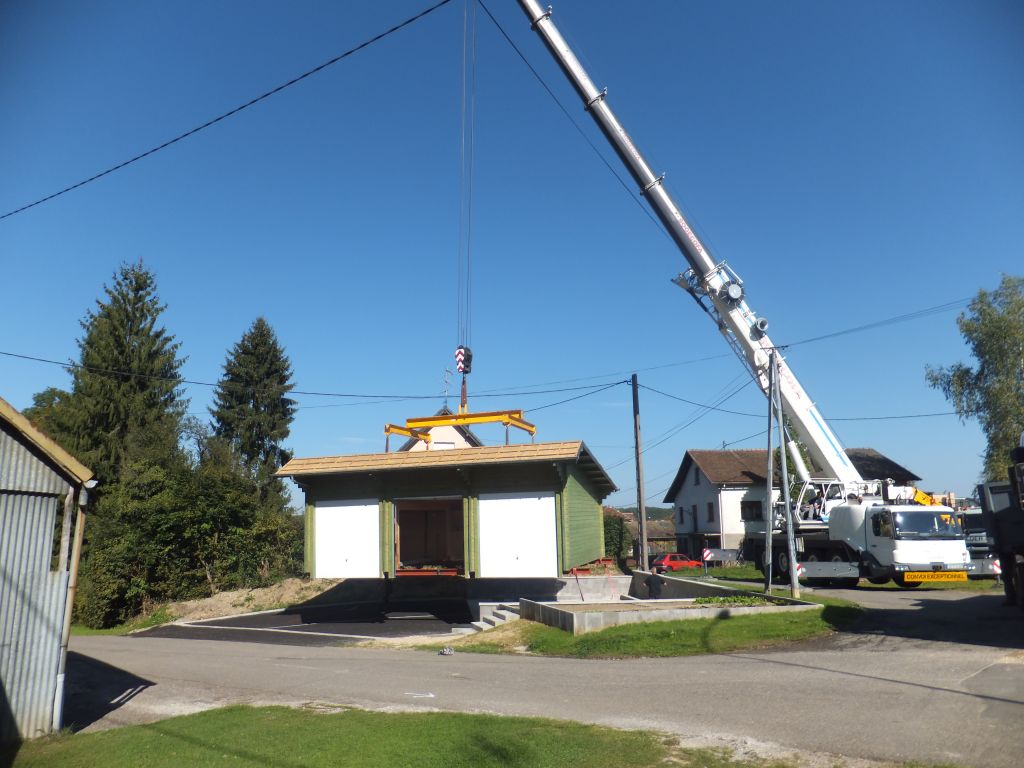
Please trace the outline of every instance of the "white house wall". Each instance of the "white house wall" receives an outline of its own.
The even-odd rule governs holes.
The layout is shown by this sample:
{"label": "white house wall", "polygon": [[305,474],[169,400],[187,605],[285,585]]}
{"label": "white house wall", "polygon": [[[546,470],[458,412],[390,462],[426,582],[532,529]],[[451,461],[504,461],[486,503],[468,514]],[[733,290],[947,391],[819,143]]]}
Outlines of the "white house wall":
{"label": "white house wall", "polygon": [[459,430],[451,426],[444,425],[429,428],[429,432],[432,442],[429,448],[423,440],[417,440],[409,450],[413,452],[429,450],[459,449],[472,447],[467,441]]}
{"label": "white house wall", "polygon": [[380,516],[378,500],[373,499],[353,501],[317,501],[315,505],[315,578],[378,578],[381,574],[380,561]]}
{"label": "white house wall", "polygon": [[[688,471],[673,501],[677,537],[685,538],[689,535],[721,536],[720,546],[724,548],[737,548],[745,533],[741,512],[741,502],[746,501],[761,501],[763,511],[767,510],[764,500],[766,495],[764,486],[739,486],[729,487],[714,485],[694,463]],[[710,523],[707,518],[707,503],[714,504],[715,518]],[[695,486],[693,478],[695,472],[700,473],[700,483]],[[696,517],[693,513],[693,505],[697,506]],[[680,508],[684,510],[680,518]]]}
{"label": "white house wall", "polygon": [[478,509],[479,531],[479,576],[490,578],[523,577],[554,577],[558,576],[555,495],[551,493],[510,494],[480,494]]}

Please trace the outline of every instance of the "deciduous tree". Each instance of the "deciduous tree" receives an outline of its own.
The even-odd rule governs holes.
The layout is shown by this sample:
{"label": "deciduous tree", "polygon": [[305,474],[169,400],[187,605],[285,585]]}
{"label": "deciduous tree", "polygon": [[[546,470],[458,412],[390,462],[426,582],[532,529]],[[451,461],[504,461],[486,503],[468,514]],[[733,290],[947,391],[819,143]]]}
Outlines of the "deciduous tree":
{"label": "deciduous tree", "polygon": [[977,364],[973,367],[963,363],[937,368],[928,367],[926,374],[929,385],[942,391],[962,419],[976,418],[981,426],[987,439],[984,470],[985,480],[1005,479],[1010,451],[1017,443],[1024,426],[1024,278],[1004,275],[996,291],[980,291],[956,322]]}

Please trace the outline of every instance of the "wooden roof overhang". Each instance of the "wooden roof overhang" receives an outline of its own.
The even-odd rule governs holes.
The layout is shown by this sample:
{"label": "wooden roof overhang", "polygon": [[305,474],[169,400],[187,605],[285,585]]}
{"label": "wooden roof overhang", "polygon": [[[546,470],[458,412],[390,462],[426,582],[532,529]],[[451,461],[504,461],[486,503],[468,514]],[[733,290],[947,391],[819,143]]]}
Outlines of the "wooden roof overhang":
{"label": "wooden roof overhang", "polygon": [[602,499],[618,488],[582,441],[561,442],[498,446],[486,446],[447,450],[432,450],[413,452],[398,452],[303,458],[293,458],[275,474],[280,477],[289,477],[300,483],[305,479],[318,476],[361,475],[419,470],[463,468],[478,466],[512,466],[530,464],[573,464]]}

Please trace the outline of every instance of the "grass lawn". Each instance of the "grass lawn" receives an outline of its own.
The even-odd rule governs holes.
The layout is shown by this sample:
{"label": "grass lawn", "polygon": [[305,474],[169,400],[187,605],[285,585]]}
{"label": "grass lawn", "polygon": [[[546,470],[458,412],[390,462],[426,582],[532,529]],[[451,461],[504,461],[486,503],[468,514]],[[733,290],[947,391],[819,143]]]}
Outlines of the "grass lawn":
{"label": "grass lawn", "polygon": [[465,639],[455,646],[458,650],[483,653],[532,653],[536,655],[592,658],[669,657],[725,652],[762,647],[824,635],[849,624],[862,614],[862,609],[855,604],[842,600],[815,598],[811,600],[825,605],[823,610],[725,618],[681,620],[621,625],[579,636],[535,622],[519,621]]}
{"label": "grass lawn", "polygon": [[280,707],[232,707],[93,734],[68,735],[25,743],[13,761],[16,768],[55,766],[69,768],[137,766],[177,768],[184,766],[273,766],[283,768],[349,767],[380,768],[487,768],[491,766],[516,766],[597,768],[612,764],[626,768],[644,768],[662,765],[671,750],[657,734],[626,731],[541,719],[441,713],[376,713],[353,710],[321,712]]}
{"label": "grass lawn", "polygon": [[161,606],[151,614],[134,618],[124,624],[104,629],[95,629],[79,624],[73,624],[71,628],[71,635],[76,636],[105,635],[125,635],[134,631],[144,629],[172,621],[177,618],[169,612],[166,606]]}

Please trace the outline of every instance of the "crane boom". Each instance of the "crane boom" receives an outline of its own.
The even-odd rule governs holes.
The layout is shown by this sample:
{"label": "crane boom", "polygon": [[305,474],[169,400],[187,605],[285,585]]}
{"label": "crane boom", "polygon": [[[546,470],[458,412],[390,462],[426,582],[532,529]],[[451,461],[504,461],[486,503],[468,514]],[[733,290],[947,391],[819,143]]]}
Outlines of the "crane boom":
{"label": "crane boom", "polygon": [[[656,176],[607,103],[606,90],[598,90],[551,19],[551,8],[544,10],[536,0],[518,0],[533,26],[583,101],[587,110],[641,189],[643,194],[689,264],[689,269],[673,281],[690,293],[715,322],[728,343],[747,366],[763,392],[768,393],[769,351],[775,347],[767,335],[767,321],[753,312],[747,304],[742,281],[724,261],[716,262],[682,214],[665,187],[662,176]],[[780,388],[784,410],[815,464],[823,471],[844,484],[855,485],[863,482],[840,443],[782,356],[778,353]]]}

